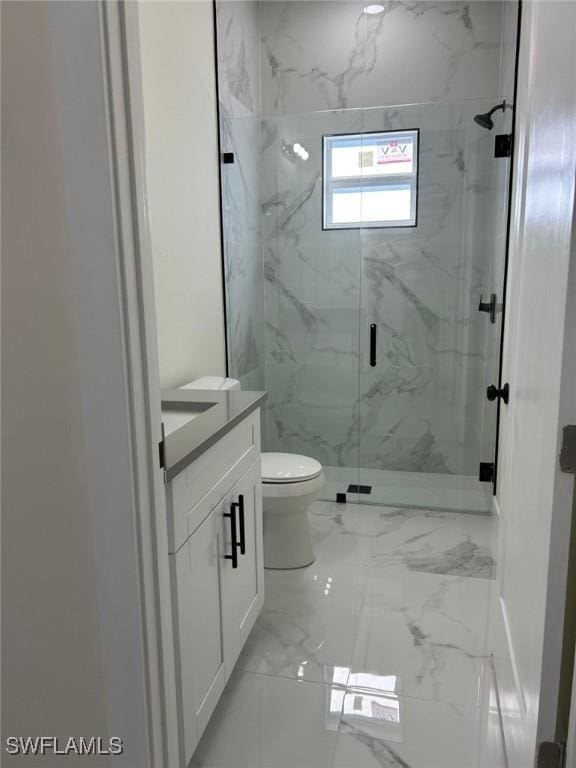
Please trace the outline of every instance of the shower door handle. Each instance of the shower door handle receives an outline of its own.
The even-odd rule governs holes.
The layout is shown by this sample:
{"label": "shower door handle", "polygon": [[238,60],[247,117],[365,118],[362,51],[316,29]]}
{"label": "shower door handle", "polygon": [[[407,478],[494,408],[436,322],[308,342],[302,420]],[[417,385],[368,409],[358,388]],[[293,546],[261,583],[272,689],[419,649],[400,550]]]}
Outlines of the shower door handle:
{"label": "shower door handle", "polygon": [[377,334],[377,326],[373,322],[370,326],[370,366],[375,368],[376,364],[376,356]]}

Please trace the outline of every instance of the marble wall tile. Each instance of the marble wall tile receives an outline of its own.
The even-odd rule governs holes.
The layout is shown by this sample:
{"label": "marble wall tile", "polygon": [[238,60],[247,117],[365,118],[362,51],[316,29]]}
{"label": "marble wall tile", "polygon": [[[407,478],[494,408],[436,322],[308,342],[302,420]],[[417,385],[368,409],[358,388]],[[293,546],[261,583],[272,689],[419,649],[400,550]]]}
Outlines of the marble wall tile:
{"label": "marble wall tile", "polygon": [[239,377],[245,389],[264,389],[264,289],[262,267],[259,259],[254,256],[260,252],[256,243],[243,243],[227,242],[225,252],[228,277],[227,282],[227,320],[229,339],[229,362],[232,374]]}
{"label": "marble wall tile", "polygon": [[262,2],[262,104],[265,115],[330,109],[416,103],[490,96],[497,92],[502,6],[496,2],[386,2],[385,12],[371,17],[363,13],[364,3],[333,0],[308,0],[304,2]]}
{"label": "marble wall tile", "polygon": [[263,269],[260,230],[261,226],[260,203],[260,48],[259,4],[254,0],[217,0],[218,69],[221,149],[234,154],[234,164],[222,164],[222,194],[224,249],[226,272],[227,320],[229,375],[239,379],[245,389],[265,389]]}
{"label": "marble wall tile", "polygon": [[499,95],[506,99],[512,105],[514,98],[515,64],[518,29],[518,22],[519,4],[518,0],[510,0],[507,2],[503,3],[502,14],[502,18],[501,51],[500,55],[501,63],[499,77]]}
{"label": "marble wall tile", "polygon": [[217,0],[216,6],[218,71],[220,108],[228,118],[259,115],[261,110],[260,87],[260,38],[259,3],[255,0]]}

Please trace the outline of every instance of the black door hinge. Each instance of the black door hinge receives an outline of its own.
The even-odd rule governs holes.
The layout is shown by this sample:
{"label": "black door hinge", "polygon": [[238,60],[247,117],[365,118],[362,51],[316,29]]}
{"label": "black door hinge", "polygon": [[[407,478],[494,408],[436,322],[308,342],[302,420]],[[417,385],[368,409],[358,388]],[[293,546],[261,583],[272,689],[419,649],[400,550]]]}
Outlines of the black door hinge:
{"label": "black door hinge", "polygon": [[495,464],[492,462],[480,462],[479,469],[479,482],[493,482],[495,473]]}
{"label": "black door hinge", "polygon": [[233,152],[223,152],[222,155],[222,162],[225,164],[234,164],[235,160],[235,156]]}
{"label": "black door hinge", "polygon": [[161,439],[158,445],[159,453],[159,464],[161,469],[166,470],[166,454],[165,433],[165,429],[163,421],[161,424]]}
{"label": "black door hinge", "polygon": [[507,158],[511,156],[512,146],[512,134],[500,134],[495,136],[495,150],[494,154],[495,158]]}
{"label": "black door hinge", "polygon": [[490,302],[483,302],[483,294],[481,294],[478,310],[479,312],[488,313],[491,323],[494,324],[496,320],[497,304],[497,294],[493,293],[490,296]]}
{"label": "black door hinge", "polygon": [[565,746],[559,742],[545,741],[539,744],[536,768],[563,768],[565,764]]}
{"label": "black door hinge", "polygon": [[560,468],[562,472],[576,474],[576,425],[565,425],[563,429],[562,444],[559,458]]}

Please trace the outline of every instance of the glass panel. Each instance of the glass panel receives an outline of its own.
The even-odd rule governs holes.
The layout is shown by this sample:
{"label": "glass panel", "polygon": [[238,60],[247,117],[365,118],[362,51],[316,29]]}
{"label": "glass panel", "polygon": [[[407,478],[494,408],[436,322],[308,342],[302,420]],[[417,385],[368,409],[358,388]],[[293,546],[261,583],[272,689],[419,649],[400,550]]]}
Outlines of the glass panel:
{"label": "glass panel", "polygon": [[391,175],[416,174],[417,142],[417,131],[401,132],[386,131],[374,133],[370,135],[334,136],[325,137],[326,153],[325,157],[327,180],[363,177],[379,177]]}
{"label": "glass panel", "polygon": [[331,204],[331,223],[335,224],[391,222],[405,222],[412,221],[412,189],[410,185],[391,184],[387,186],[338,188],[333,190]]}
{"label": "glass panel", "polygon": [[361,128],[361,112],[353,110],[266,118],[262,123],[261,229],[265,280],[267,419],[263,450],[300,453],[315,458],[322,463],[327,481],[322,498],[335,500],[337,493],[346,493],[349,485],[358,483],[358,422],[359,352],[360,230],[324,230],[322,224],[323,194],[323,136],[335,133],[358,133]]}
{"label": "glass panel", "polygon": [[[334,500],[338,492],[365,503],[479,510],[489,509],[491,485],[477,482],[479,461],[494,461],[497,405],[485,399],[485,386],[497,381],[500,338],[500,313],[494,326],[477,306],[495,292],[501,306],[505,256],[508,161],[493,158],[494,133],[479,127],[472,118],[494,105],[489,101],[351,110],[260,119],[221,117],[224,149],[234,151],[235,163],[222,166],[230,375],[240,378],[244,389],[268,389],[269,396],[263,419],[263,450],[302,453],[316,458],[324,465],[328,481],[322,498]],[[335,219],[356,218],[355,228],[323,229],[323,137],[341,134],[364,137],[357,151],[374,153],[374,134],[387,128],[406,136],[408,129],[419,128],[419,189],[392,176],[330,181]],[[414,217],[418,205],[417,226],[380,228],[376,216]],[[496,132],[510,131],[511,112],[495,113]],[[371,364],[371,324],[376,326],[375,365]]]}
{"label": "glass panel", "polygon": [[324,228],[352,228],[362,224],[374,227],[414,226],[416,222],[416,209],[418,154],[418,130],[397,132],[393,131],[374,132],[368,135],[363,134],[327,136],[323,137],[323,148]]}
{"label": "glass panel", "polygon": [[230,117],[221,114],[220,125],[222,146],[224,151],[233,153],[234,162],[223,164],[221,170],[223,227],[229,375],[240,380],[243,390],[265,390],[264,286],[260,228],[261,209],[259,195],[260,159],[259,150],[260,118],[256,116]]}
{"label": "glass panel", "polygon": [[[474,123],[474,115],[487,111],[496,102],[484,100],[363,110],[364,150],[372,146],[371,133],[385,128],[395,130],[419,128],[419,162],[418,219],[415,228],[362,229],[360,444],[360,484],[372,489],[362,500],[381,504],[474,511],[490,510],[492,487],[477,480],[480,460],[494,460],[496,408],[485,400],[485,390],[490,357],[495,360],[500,339],[498,330],[478,308],[481,293],[497,292],[501,302],[503,271],[494,268],[503,258],[505,243],[505,222],[500,215],[507,196],[507,171],[494,156],[494,134]],[[370,354],[370,326],[376,325],[375,355]],[[367,200],[365,182],[362,204]]]}
{"label": "glass panel", "polygon": [[326,169],[327,180],[359,177],[362,173],[363,166],[362,143],[362,134],[354,136],[332,137],[326,137],[327,151],[330,155],[326,157],[327,162]]}

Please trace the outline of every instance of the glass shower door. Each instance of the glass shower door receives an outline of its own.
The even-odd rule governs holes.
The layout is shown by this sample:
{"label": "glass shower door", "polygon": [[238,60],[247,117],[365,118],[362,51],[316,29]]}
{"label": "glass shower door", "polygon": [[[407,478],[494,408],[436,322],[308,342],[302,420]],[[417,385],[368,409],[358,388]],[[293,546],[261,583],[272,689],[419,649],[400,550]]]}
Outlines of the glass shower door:
{"label": "glass shower door", "polygon": [[[508,160],[494,158],[494,136],[508,116],[498,117],[500,124],[493,133],[475,123],[474,115],[488,111],[495,102],[484,100],[426,104],[363,110],[363,153],[366,164],[373,162],[391,201],[395,212],[391,222],[374,222],[367,202],[361,234],[359,469],[360,501],[387,505],[484,512],[490,509],[492,484],[478,482],[480,462],[494,462],[497,406],[486,401],[486,383],[495,383],[499,360],[500,338],[498,315],[494,324],[478,307],[494,294],[501,305],[503,288],[506,222],[504,214],[508,190]],[[373,178],[363,184],[363,200],[374,187]]]}
{"label": "glass shower door", "polygon": [[324,210],[323,148],[325,136],[361,131],[361,112],[357,110],[279,116],[262,120],[261,153],[262,247],[265,285],[266,371],[267,404],[264,449],[268,451],[300,453],[315,458],[323,465],[327,481],[322,498],[333,500],[358,482],[359,413],[359,349],[360,233],[358,229],[333,229],[325,227]]}

